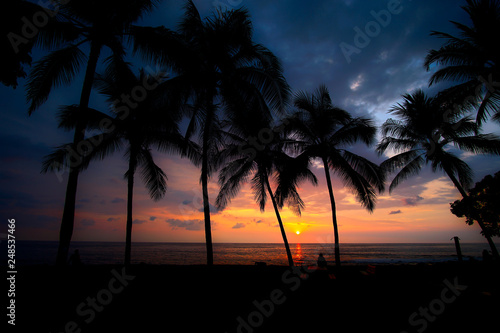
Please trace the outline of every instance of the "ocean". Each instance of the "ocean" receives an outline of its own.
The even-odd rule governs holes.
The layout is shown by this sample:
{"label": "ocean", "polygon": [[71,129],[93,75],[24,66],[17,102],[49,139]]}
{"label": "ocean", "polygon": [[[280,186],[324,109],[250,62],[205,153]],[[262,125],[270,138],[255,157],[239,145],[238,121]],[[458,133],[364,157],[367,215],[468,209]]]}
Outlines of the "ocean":
{"label": "ocean", "polygon": [[[457,257],[454,242],[449,243],[373,244],[356,244],[352,243],[340,244],[341,259],[343,263],[352,264],[395,264],[426,263],[450,261],[458,261]],[[205,243],[156,243],[138,242],[132,244],[132,264],[142,263],[156,265],[202,265],[206,263]],[[214,248],[214,264],[223,265],[252,265],[256,262],[265,262],[269,265],[287,265],[287,260],[284,244],[244,243],[215,243]],[[71,244],[70,254],[78,248],[83,264],[123,264],[124,252],[124,243],[118,242],[80,242],[76,241]],[[54,241],[16,241],[16,265],[54,265],[58,243]],[[296,243],[290,245],[294,261],[298,264],[315,263],[319,253],[323,253],[330,265],[334,263],[334,244],[312,244]],[[466,260],[474,259],[481,260],[482,251],[489,248],[486,243],[461,243],[462,253]],[[4,240],[0,246],[6,254],[6,244]]]}

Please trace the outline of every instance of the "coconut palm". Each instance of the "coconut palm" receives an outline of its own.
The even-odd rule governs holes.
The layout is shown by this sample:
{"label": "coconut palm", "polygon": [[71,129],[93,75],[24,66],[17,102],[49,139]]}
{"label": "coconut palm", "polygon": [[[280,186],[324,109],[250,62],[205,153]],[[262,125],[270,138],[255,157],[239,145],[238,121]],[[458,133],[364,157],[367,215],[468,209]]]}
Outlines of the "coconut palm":
{"label": "coconut palm", "polygon": [[481,103],[477,111],[476,121],[480,124],[487,119],[490,113],[494,113],[493,119],[500,122],[500,91],[497,83],[500,79],[500,55],[496,43],[500,25],[500,6],[498,1],[486,0],[467,0],[467,5],[462,7],[467,13],[471,20],[471,26],[456,22],[452,22],[459,32],[458,36],[442,32],[432,31],[431,35],[445,39],[445,43],[437,50],[430,50],[425,60],[425,66],[429,71],[434,64],[444,66],[438,70],[431,76],[429,85],[447,80],[460,81],[460,84],[452,88],[453,92],[460,91],[463,96]]}
{"label": "coconut palm", "polygon": [[[196,158],[196,147],[188,145],[180,134],[177,123],[180,119],[179,105],[174,98],[165,98],[170,95],[171,84],[168,80],[160,83],[156,82],[154,90],[148,92],[136,107],[129,109],[124,115],[123,109],[114,107],[115,117],[111,117],[104,113],[93,109],[87,109],[86,114],[87,127],[92,130],[102,130],[103,121],[108,123],[107,130],[85,140],[85,142],[100,142],[83,158],[80,170],[87,168],[91,160],[102,159],[126,145],[124,156],[128,159],[128,169],[125,175],[127,182],[127,210],[125,254],[125,264],[129,266],[131,259],[131,241],[133,221],[132,209],[133,205],[133,191],[136,171],[140,169],[142,178],[152,199],[156,201],[165,195],[167,176],[154,161],[151,149],[155,147],[162,151],[183,153],[188,155],[192,158]],[[119,60],[112,63],[104,74],[97,76],[95,84],[101,93],[108,97],[109,102],[117,101],[122,95],[129,93],[138,87],[142,87],[146,81],[149,86],[159,77],[148,75],[141,69],[139,76],[135,76],[128,65]],[[60,168],[68,164],[66,157],[68,146],[62,146],[45,160],[43,172],[49,171]],[[75,105],[64,107],[60,115],[60,126],[66,129],[72,129],[79,123],[74,110],[79,107]]]}
{"label": "coconut palm", "polygon": [[[305,206],[297,191],[298,184],[306,179],[317,185],[317,179],[309,168],[309,158],[303,155],[293,158],[283,152],[283,133],[280,128],[271,129],[272,119],[268,111],[258,111],[262,106],[259,100],[254,100],[253,104],[247,100],[247,112],[233,114],[227,127],[225,148],[220,152],[218,162],[226,165],[219,171],[219,180],[220,190],[216,200],[217,208],[224,209],[237,194],[243,184],[250,182],[255,200],[259,205],[260,210],[264,212],[268,196],[270,197],[276,215],[285,247],[289,265],[294,265],[283,222],[279,210],[286,202],[293,212],[299,215]],[[269,179],[275,180],[277,188],[274,194]]]}
{"label": "coconut palm", "polygon": [[318,158],[323,163],[332,211],[332,219],[334,231],[335,247],[335,258],[336,266],[340,268],[340,245],[335,203],[330,171],[338,175],[346,187],[352,191],[360,203],[369,211],[373,211],[376,201],[376,191],[383,191],[385,178],[379,167],[365,158],[347,150],[351,145],[360,142],[369,145],[375,141],[376,128],[370,120],[365,118],[354,118],[346,111],[334,106],[327,88],[322,85],[314,93],[300,92],[296,95],[294,103],[297,110],[287,121],[287,133],[298,142],[291,145],[310,158]]}
{"label": "coconut palm", "polygon": [[[382,126],[382,132],[383,138],[376,148],[380,155],[388,150],[397,154],[382,163],[381,167],[387,172],[398,171],[389,188],[390,192],[403,181],[412,176],[417,175],[425,164],[431,164],[433,172],[444,171],[464,198],[468,197],[466,191],[472,183],[472,170],[467,164],[457,156],[457,151],[450,149],[452,145],[459,150],[475,154],[500,154],[500,138],[491,134],[478,134],[479,126],[469,117],[460,112],[450,113],[446,99],[448,94],[439,94],[434,97],[428,97],[421,89],[411,94],[403,95],[403,102],[394,106],[389,112],[401,119],[388,119]],[[495,245],[487,233],[484,234],[493,250]],[[478,222],[484,232],[484,224]]]}
{"label": "coconut palm", "polygon": [[139,28],[134,32],[146,40],[154,39],[155,45],[143,43],[141,38],[136,39],[135,49],[143,54],[148,59],[156,59],[170,67],[175,75],[172,79],[176,82],[178,94],[184,96],[191,104],[190,123],[187,130],[186,137],[190,138],[198,131],[202,150],[201,177],[207,258],[207,265],[213,265],[213,257],[208,186],[209,177],[214,171],[214,164],[210,162],[210,158],[216,155],[221,146],[219,110],[223,109],[227,114],[242,112],[227,105],[240,105],[247,96],[257,93],[272,109],[283,110],[288,93],[288,87],[282,73],[282,68],[277,58],[266,48],[252,41],[252,26],[248,12],[243,9],[227,11],[219,11],[203,21],[192,1],[188,1],[185,7],[185,14],[177,32],[162,28]]}
{"label": "coconut palm", "polygon": [[[82,115],[76,124],[73,142],[75,147],[84,141],[86,125],[85,116],[89,102],[94,76],[101,52],[106,46],[113,54],[120,55],[125,54],[123,42],[124,36],[130,33],[130,28],[132,24],[154,8],[156,0],[112,0],[108,1],[88,0],[74,0],[70,1],[55,1],[59,10],[55,18],[57,22],[49,25],[43,30],[39,40],[41,44],[52,49],[57,48],[35,64],[29,76],[27,86],[27,98],[30,104],[29,115],[43,104],[50,94],[52,88],[70,84],[86,60],[86,69],[80,97],[79,107],[72,110]],[[60,232],[59,247],[56,261],[57,265],[65,265],[74,225],[75,204],[79,172],[79,168],[74,163],[70,168]],[[87,57],[84,51],[85,44],[90,49]]]}

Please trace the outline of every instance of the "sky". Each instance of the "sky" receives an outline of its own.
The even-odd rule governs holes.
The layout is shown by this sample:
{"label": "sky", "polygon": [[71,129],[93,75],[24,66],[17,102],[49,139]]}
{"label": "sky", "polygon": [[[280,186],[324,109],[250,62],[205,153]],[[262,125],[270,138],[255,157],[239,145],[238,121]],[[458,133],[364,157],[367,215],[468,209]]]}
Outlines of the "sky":
{"label": "sky", "polygon": [[[254,40],[266,46],[280,58],[284,67],[284,74],[293,91],[312,91],[322,83],[328,87],[334,103],[354,115],[371,117],[379,127],[389,116],[386,111],[401,100],[401,95],[422,88],[431,96],[446,85],[438,85],[428,88],[428,81],[435,67],[428,73],[422,65],[428,50],[440,47],[442,41],[429,35],[431,30],[455,32],[450,20],[468,23],[468,17],[460,7],[466,1],[446,0],[359,1],[353,0],[331,1],[193,0],[202,16],[208,16],[217,6],[229,9],[243,7],[248,8],[254,27]],[[5,233],[7,220],[15,218],[17,239],[34,240],[57,240],[59,231],[67,179],[67,174],[41,174],[41,160],[55,147],[71,141],[72,135],[57,128],[55,117],[59,106],[78,103],[82,80],[81,74],[71,86],[54,89],[48,101],[32,115],[28,117],[23,78],[16,90],[0,85],[0,162],[0,193],[1,233]],[[371,213],[363,209],[337,177],[333,178],[341,243],[447,243],[454,236],[459,236],[463,242],[485,242],[477,225],[467,226],[464,219],[460,219],[450,213],[449,204],[461,196],[444,173],[433,173],[428,165],[419,175],[404,182],[391,195],[387,191],[379,196],[375,211]],[[204,227],[201,196],[200,171],[187,160],[172,156],[155,153],[156,160],[168,176],[168,189],[164,199],[152,201],[140,180],[135,183],[133,241],[174,242],[204,242]],[[128,166],[122,154],[117,153],[112,157],[93,164],[80,175],[73,240],[84,241],[125,241],[126,183],[123,176]],[[261,213],[248,186],[243,186],[241,191],[222,212],[212,207],[212,234],[214,242],[282,243],[282,239],[272,206],[268,205],[265,212]],[[318,186],[302,183],[299,192],[307,207],[299,218],[284,207],[282,215],[289,243],[331,243],[333,239],[331,211],[322,163],[315,163],[313,169],[318,178]],[[162,25],[174,29],[182,16],[183,0],[162,1],[155,12],[142,20],[141,25],[157,26]],[[462,158],[474,169],[474,182],[500,170],[500,158],[462,154]],[[379,164],[386,156],[377,156],[373,148],[356,145],[351,150]],[[102,109],[109,107],[102,96],[92,93],[90,106]],[[209,195],[213,204],[218,191],[215,176],[209,184]],[[500,127],[490,123],[484,127],[485,132],[500,134]],[[32,54],[36,61],[43,53],[37,50]],[[365,32],[364,39],[359,32]]]}

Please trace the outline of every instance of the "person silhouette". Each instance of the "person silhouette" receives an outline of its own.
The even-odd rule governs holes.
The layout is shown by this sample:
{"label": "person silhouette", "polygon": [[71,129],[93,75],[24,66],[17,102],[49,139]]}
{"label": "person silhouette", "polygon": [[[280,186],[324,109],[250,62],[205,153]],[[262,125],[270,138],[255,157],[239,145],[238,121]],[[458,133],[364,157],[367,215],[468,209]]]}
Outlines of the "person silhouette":
{"label": "person silhouette", "polygon": [[70,256],[69,260],[69,264],[73,265],[74,266],[80,266],[82,264],[80,256],[79,251],[77,248],[71,256]]}
{"label": "person silhouette", "polygon": [[317,261],[317,264],[319,268],[326,268],[327,264],[327,262],[322,253],[320,253]]}

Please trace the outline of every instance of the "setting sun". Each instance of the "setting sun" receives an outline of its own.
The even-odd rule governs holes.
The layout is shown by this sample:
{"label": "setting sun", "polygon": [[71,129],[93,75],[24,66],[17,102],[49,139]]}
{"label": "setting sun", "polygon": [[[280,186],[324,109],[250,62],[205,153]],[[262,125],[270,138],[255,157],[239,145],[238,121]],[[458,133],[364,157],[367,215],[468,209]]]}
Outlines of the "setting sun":
{"label": "setting sun", "polygon": [[298,236],[301,232],[300,231],[296,231],[296,233]]}

